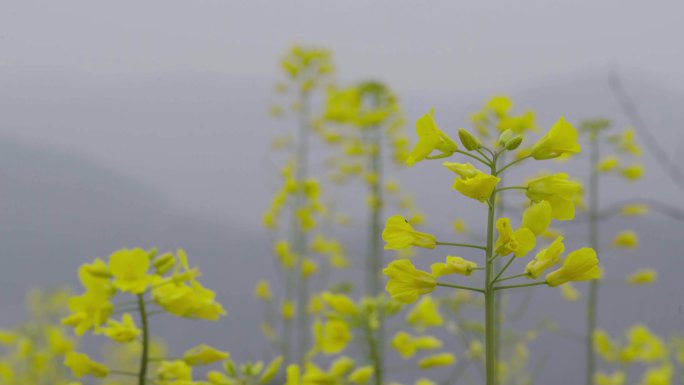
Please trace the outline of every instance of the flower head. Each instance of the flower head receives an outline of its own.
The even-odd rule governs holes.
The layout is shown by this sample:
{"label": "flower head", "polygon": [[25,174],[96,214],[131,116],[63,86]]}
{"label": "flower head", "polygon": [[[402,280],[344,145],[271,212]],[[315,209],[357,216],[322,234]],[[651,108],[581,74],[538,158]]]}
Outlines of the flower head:
{"label": "flower head", "polygon": [[220,351],[212,347],[205,344],[201,344],[186,351],[183,357],[183,361],[190,366],[200,366],[209,364],[227,359],[230,355],[226,352]]}
{"label": "flower head", "polygon": [[578,138],[577,130],[562,117],[552,126],[549,132],[537,141],[533,146],[531,150],[531,156],[535,159],[539,160],[555,158],[565,154],[574,154],[580,152],[580,146],[577,140]]}
{"label": "flower head", "polygon": [[563,237],[557,237],[548,247],[542,250],[536,255],[534,259],[527,264],[525,272],[528,278],[535,279],[537,278],[545,271],[556,264],[560,259],[561,254],[564,252]]}
{"label": "flower head", "polygon": [[86,354],[74,352],[71,352],[67,354],[65,361],[65,365],[71,369],[73,373],[78,379],[86,375],[101,378],[106,377],[109,373],[109,368],[103,364],[92,360]]}
{"label": "flower head", "polygon": [[411,166],[417,162],[424,160],[428,156],[435,150],[437,150],[444,154],[450,155],[458,149],[457,144],[449,137],[440,130],[435,123],[433,118],[434,112],[433,108],[430,113],[426,114],[417,120],[416,125],[416,132],[418,136],[418,141],[406,161],[407,165]]}
{"label": "flower head", "polygon": [[530,205],[523,213],[521,226],[530,229],[535,235],[539,235],[545,232],[552,222],[552,211],[550,203],[547,201],[541,201],[537,203]]}
{"label": "flower head", "polygon": [[453,188],[465,196],[483,202],[489,198],[500,180],[498,177],[484,173],[476,168],[471,163],[460,163],[444,162],[443,165],[460,176],[454,180]]}
{"label": "flower head", "polygon": [[129,292],[135,294],[143,293],[147,288],[152,278],[147,272],[150,266],[150,258],[148,252],[140,248],[133,249],[122,249],[115,252],[109,257],[109,268],[114,278],[113,284],[118,289],[124,292]]}
{"label": "flower head", "polygon": [[534,202],[547,201],[551,206],[551,210],[552,218],[559,220],[570,220],[574,218],[575,212],[574,202],[581,191],[581,185],[576,182],[570,181],[568,175],[564,173],[558,173],[550,175],[538,177],[528,182],[528,188],[526,192],[527,197]]}
{"label": "flower head", "polygon": [[476,263],[457,256],[452,256],[450,255],[446,257],[446,263],[436,263],[431,265],[431,269],[433,276],[438,277],[453,274],[459,274],[469,276],[477,267]]}
{"label": "flower head", "polygon": [[413,246],[428,248],[433,249],[436,244],[436,237],[431,234],[415,231],[408,221],[401,216],[395,215],[388,218],[384,229],[382,235],[383,240],[386,242],[385,249],[401,249]]}
{"label": "flower head", "polygon": [[581,281],[599,279],[602,274],[601,269],[598,265],[599,261],[594,250],[590,248],[583,248],[572,252],[568,255],[560,268],[550,273],[546,277],[546,281],[549,286],[554,287],[572,281]]}
{"label": "flower head", "polygon": [[496,227],[498,231],[499,235],[495,245],[496,254],[497,253],[502,256],[508,255],[514,253],[516,257],[523,257],[536,246],[536,238],[533,232],[529,228],[522,227],[515,231],[512,229],[509,218],[499,218],[496,223]]}
{"label": "flower head", "polygon": [[434,275],[418,269],[408,260],[396,260],[390,263],[382,272],[390,278],[385,288],[392,298],[397,301],[403,303],[411,303],[416,301],[420,295],[428,294],[433,291],[436,285],[436,280]]}

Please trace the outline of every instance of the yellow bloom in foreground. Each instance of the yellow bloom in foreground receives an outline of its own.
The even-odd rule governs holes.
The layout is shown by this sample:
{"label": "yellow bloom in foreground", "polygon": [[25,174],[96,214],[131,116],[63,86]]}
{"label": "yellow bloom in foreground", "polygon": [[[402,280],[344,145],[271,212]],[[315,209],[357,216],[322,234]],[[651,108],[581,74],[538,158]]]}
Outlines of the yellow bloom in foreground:
{"label": "yellow bloom in foreground", "polygon": [[552,222],[552,211],[550,203],[547,201],[541,201],[528,207],[523,213],[521,227],[530,229],[535,235],[539,235],[545,232]]}
{"label": "yellow bloom in foreground", "polygon": [[533,146],[531,150],[531,156],[535,159],[539,160],[555,158],[565,154],[574,154],[580,152],[580,146],[577,140],[578,138],[577,130],[562,117],[552,126],[549,132],[537,141]]}
{"label": "yellow bloom in foreground", "polygon": [[528,263],[526,267],[525,272],[528,278],[535,279],[539,277],[542,273],[553,266],[560,261],[560,255],[564,252],[563,237],[557,237],[549,246],[538,253],[533,260]]}
{"label": "yellow bloom in foreground", "polygon": [[433,108],[430,113],[424,115],[416,121],[416,132],[418,136],[418,141],[406,161],[407,166],[411,166],[415,163],[423,160],[435,150],[439,151],[443,154],[451,154],[458,149],[457,144],[439,129],[435,123],[433,118],[434,112]]}
{"label": "yellow bloom in foreground", "polygon": [[444,320],[439,312],[438,304],[429,295],[422,298],[420,302],[415,305],[408,313],[406,319],[409,324],[418,329],[424,329],[430,327],[442,326]]}
{"label": "yellow bloom in foreground", "polygon": [[71,369],[74,375],[78,378],[80,378],[86,375],[101,378],[106,377],[109,373],[109,368],[103,364],[91,360],[87,355],[82,353],[71,352],[66,356],[65,365]]}
{"label": "yellow bloom in foreground", "polygon": [[613,241],[613,246],[620,248],[631,248],[633,249],[638,247],[638,239],[637,234],[633,231],[623,231],[616,235]]}
{"label": "yellow bloom in foreground", "polygon": [[419,369],[427,369],[437,367],[448,366],[454,364],[456,361],[456,356],[450,353],[442,353],[429,356],[422,359],[418,362]]}
{"label": "yellow bloom in foreground", "polygon": [[395,260],[388,265],[382,272],[390,278],[386,286],[386,290],[394,300],[403,303],[411,303],[416,301],[420,295],[428,294],[433,291],[436,285],[436,279],[432,274],[416,269],[414,265],[408,260]]}
{"label": "yellow bloom in foreground", "polygon": [[558,173],[536,178],[528,182],[527,197],[534,202],[547,201],[551,206],[552,214],[552,218],[559,220],[570,220],[574,218],[575,212],[574,202],[581,191],[581,185],[576,182],[570,181],[568,175],[564,173]]}
{"label": "yellow bloom in foreground", "polygon": [[613,156],[608,156],[601,160],[597,165],[597,170],[601,172],[608,172],[613,170],[618,167],[619,163],[617,157]]}
{"label": "yellow bloom in foreground", "polygon": [[223,352],[205,344],[201,344],[186,351],[182,358],[184,362],[191,366],[200,366],[209,364],[227,359],[230,355],[226,352]]}
{"label": "yellow bloom in foreground", "polygon": [[514,253],[516,257],[523,257],[536,246],[536,237],[530,229],[522,227],[515,231],[513,231],[508,218],[499,218],[496,223],[496,227],[498,231],[499,235],[495,245],[495,250],[499,255],[504,256]]}
{"label": "yellow bloom in foreground", "polygon": [[630,181],[635,181],[641,178],[643,175],[644,169],[643,171],[643,166],[638,164],[636,164],[625,168],[620,171],[622,176],[624,177]]}
{"label": "yellow bloom in foreground", "polygon": [[498,177],[484,173],[469,163],[458,163],[444,162],[443,165],[460,176],[455,179],[452,187],[465,196],[483,202],[489,198],[500,180]]}
{"label": "yellow bloom in foreground", "polygon": [[653,368],[649,368],[644,375],[639,385],[670,385],[672,380],[673,371],[671,366],[667,364],[663,364],[662,366]]}
{"label": "yellow bloom in foreground", "polygon": [[125,313],[122,317],[122,321],[120,322],[112,320],[108,320],[108,328],[103,329],[103,333],[114,341],[123,343],[124,342],[129,342],[135,339],[142,332],[136,326],[132,316],[128,313]]}
{"label": "yellow bloom in foreground", "polygon": [[470,274],[478,268],[476,263],[457,256],[452,256],[450,255],[446,257],[446,263],[436,263],[431,265],[431,269],[432,273],[435,277],[439,277],[452,274],[459,274],[467,276],[472,275]]}
{"label": "yellow bloom in foreground", "polygon": [[626,385],[626,376],[624,372],[620,371],[617,371],[609,375],[603,372],[597,372],[594,377],[594,382],[598,385]]}
{"label": "yellow bloom in foreground", "polygon": [[325,354],[335,354],[340,352],[345,349],[352,336],[350,329],[346,322],[340,320],[332,319],[323,324],[317,321],[314,325],[314,334],[316,342],[316,346]]}
{"label": "yellow bloom in foreground", "polygon": [[62,324],[74,327],[76,335],[80,336],[89,330],[94,328],[97,333],[101,325],[106,322],[113,310],[114,306],[110,301],[109,295],[105,292],[98,290],[90,290],[80,295],[69,298],[68,304],[71,315],[61,320]]}
{"label": "yellow bloom in foreground", "polygon": [[122,291],[137,294],[144,293],[152,279],[147,273],[150,266],[150,260],[148,252],[140,248],[133,249],[122,249],[115,252],[109,257],[109,267],[114,279],[113,283],[115,287]]}
{"label": "yellow bloom in foreground", "polygon": [[184,384],[191,383],[192,379],[192,367],[190,366],[182,360],[177,360],[173,361],[163,361],[157,369],[157,376],[161,384]]}
{"label": "yellow bloom in foreground", "polygon": [[558,286],[571,281],[581,281],[597,279],[601,277],[602,272],[598,265],[599,261],[594,250],[590,248],[583,248],[572,252],[567,256],[561,268],[550,273],[546,277],[547,284],[552,287]]}
{"label": "yellow bloom in foreground", "polygon": [[382,239],[386,242],[385,249],[401,249],[413,246],[428,248],[432,249],[435,248],[436,242],[436,237],[431,234],[415,231],[408,221],[399,215],[395,215],[388,218],[382,234]]}
{"label": "yellow bloom in foreground", "polygon": [[643,285],[652,283],[656,281],[657,277],[657,271],[654,269],[641,269],[636,271],[630,275],[626,279],[626,283],[633,285]]}
{"label": "yellow bloom in foreground", "polygon": [[667,357],[667,350],[665,344],[662,339],[652,332],[645,325],[636,325],[628,330],[628,344],[620,353],[620,359],[624,362],[632,362],[636,360],[648,363],[657,361]]}

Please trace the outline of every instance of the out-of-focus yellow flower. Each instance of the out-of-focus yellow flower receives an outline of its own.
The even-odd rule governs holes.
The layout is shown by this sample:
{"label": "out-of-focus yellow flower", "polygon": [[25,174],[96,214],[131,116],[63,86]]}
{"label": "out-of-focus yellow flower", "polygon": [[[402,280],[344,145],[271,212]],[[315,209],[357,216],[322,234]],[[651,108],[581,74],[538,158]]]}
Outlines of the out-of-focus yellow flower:
{"label": "out-of-focus yellow flower", "polygon": [[432,273],[435,277],[439,277],[452,274],[459,274],[467,276],[472,275],[470,274],[478,268],[476,263],[457,256],[452,256],[450,255],[446,257],[446,263],[435,263],[431,265],[431,269]]}
{"label": "out-of-focus yellow flower", "polygon": [[630,128],[625,130],[623,134],[619,137],[618,142],[618,147],[621,151],[628,152],[634,155],[639,156],[641,155],[641,150],[635,143],[635,138],[634,129]]}
{"label": "out-of-focus yellow flower", "polygon": [[599,372],[595,373],[594,378],[594,382],[598,385],[626,385],[626,374],[622,371],[617,371],[609,375],[609,374],[603,372]]}
{"label": "out-of-focus yellow flower", "polygon": [[177,360],[173,361],[162,361],[157,370],[157,377],[160,383],[165,384],[175,384],[192,383],[192,367],[182,360]]}
{"label": "out-of-focus yellow flower", "polygon": [[604,158],[597,164],[597,170],[601,172],[607,172],[611,171],[615,169],[619,166],[619,161],[617,157],[613,156],[608,156]]}
{"label": "out-of-focus yellow flower", "polygon": [[521,227],[530,229],[535,235],[539,235],[545,232],[552,222],[552,211],[550,203],[544,200],[534,204],[530,205],[523,213]]}
{"label": "out-of-focus yellow flower", "polygon": [[668,364],[664,364],[659,367],[655,367],[647,369],[639,385],[667,385],[671,384],[673,372],[672,367]]}
{"label": "out-of-focus yellow flower", "polygon": [[290,320],[293,318],[294,314],[295,307],[293,302],[291,301],[284,301],[281,306],[281,315],[284,320]]}
{"label": "out-of-focus yellow flower", "polygon": [[560,261],[560,255],[564,252],[563,237],[558,237],[546,248],[537,253],[534,259],[527,264],[525,272],[528,278],[535,279],[539,277],[542,273],[556,264]]}
{"label": "out-of-focus yellow flower", "polygon": [[183,356],[184,362],[191,366],[201,366],[228,359],[229,355],[228,353],[219,350],[205,344],[201,344],[186,351]]}
{"label": "out-of-focus yellow flower", "polygon": [[644,204],[627,204],[622,207],[621,211],[621,215],[626,216],[637,216],[646,214],[649,210],[649,206]]}
{"label": "out-of-focus yellow flower", "polygon": [[550,203],[552,211],[552,218],[559,220],[573,220],[575,213],[574,201],[581,190],[581,185],[576,182],[570,181],[568,175],[564,173],[557,173],[536,178],[528,182],[527,197],[534,202],[547,201]]}
{"label": "out-of-focus yellow flower", "polygon": [[345,376],[347,374],[353,369],[355,364],[354,360],[346,356],[341,356],[332,362],[329,368],[329,374],[339,377]]}
{"label": "out-of-focus yellow flower", "polygon": [[334,294],[329,292],[325,292],[321,295],[326,304],[334,311],[339,314],[344,315],[352,316],[358,314],[358,309],[356,305],[352,299],[347,296],[343,294]]}
{"label": "out-of-focus yellow flower", "polygon": [[506,116],[512,107],[513,103],[509,97],[504,95],[497,95],[488,100],[485,106],[485,110],[491,110],[498,118],[502,118]]}
{"label": "out-of-focus yellow flower", "polygon": [[137,294],[144,293],[152,279],[147,273],[150,266],[150,260],[148,252],[140,248],[133,249],[122,249],[115,252],[109,257],[109,268],[114,278],[113,283],[116,288],[122,291]]}
{"label": "out-of-focus yellow flower", "polygon": [[616,235],[613,241],[613,246],[620,248],[629,248],[633,249],[638,247],[638,238],[637,234],[633,231],[622,231]]}
{"label": "out-of-focus yellow flower", "polygon": [[654,269],[641,269],[636,271],[630,275],[626,279],[626,283],[633,285],[644,285],[652,283],[656,281],[657,277],[657,271]]}
{"label": "out-of-focus yellow flower", "polygon": [[71,352],[67,354],[65,361],[65,365],[71,369],[74,375],[78,378],[80,378],[87,375],[99,378],[105,378],[109,373],[109,368],[103,364],[92,360],[86,354],[74,352]]}
{"label": "out-of-focus yellow flower", "polygon": [[392,340],[392,347],[404,358],[411,358],[417,351],[422,350],[438,349],[442,347],[442,342],[438,339],[431,336],[424,336],[414,337],[407,333],[402,331],[396,333]]}
{"label": "out-of-focus yellow flower", "polygon": [[110,301],[108,293],[100,291],[94,291],[90,290],[80,295],[69,298],[68,305],[72,314],[62,320],[62,324],[74,327],[76,335],[80,336],[89,330],[94,329],[98,332],[100,326],[107,321],[113,310],[113,305]]}
{"label": "out-of-focus yellow flower", "polygon": [[469,163],[462,163],[444,162],[443,165],[460,176],[455,179],[452,187],[465,196],[483,202],[489,198],[500,180],[498,177],[484,173]]}
{"label": "out-of-focus yellow flower", "polygon": [[553,287],[558,286],[571,281],[580,281],[591,280],[600,278],[602,274],[601,269],[598,265],[599,261],[594,250],[590,248],[582,248],[568,254],[568,255],[560,268],[550,273],[546,276],[546,281],[549,286]]}
{"label": "out-of-focus yellow flower", "polygon": [[356,384],[365,384],[369,382],[374,373],[374,370],[372,366],[369,365],[358,368],[351,373],[348,378],[349,381]]}
{"label": "out-of-focus yellow flower", "polygon": [[621,175],[630,181],[635,181],[641,178],[643,175],[644,170],[642,165],[638,164],[636,164],[628,167],[624,168],[620,171]]}
{"label": "out-of-focus yellow flower", "polygon": [[442,326],[444,320],[439,312],[438,304],[429,295],[422,298],[420,302],[415,305],[408,313],[406,319],[409,324],[418,329],[424,329],[430,327]]}
{"label": "out-of-focus yellow flower", "polygon": [[352,336],[349,326],[347,323],[341,320],[332,319],[323,324],[319,322],[314,323],[314,334],[316,342],[316,346],[325,354],[335,354],[340,352],[345,349]]}
{"label": "out-of-focus yellow flower", "polygon": [[594,348],[599,355],[606,361],[611,363],[616,361],[618,357],[618,349],[617,344],[613,341],[611,339],[605,331],[599,329],[594,332],[593,335]]}
{"label": "out-of-focus yellow flower", "polygon": [[278,373],[284,359],[281,355],[272,360],[263,372],[259,380],[259,384],[265,384],[270,383],[273,379]]}
{"label": "out-of-focus yellow flower", "polygon": [[537,141],[533,146],[531,150],[531,156],[535,159],[539,160],[555,158],[565,154],[574,154],[580,152],[580,146],[577,140],[578,137],[576,129],[562,117],[552,126],[549,132]]}
{"label": "out-of-focus yellow flower", "polygon": [[311,276],[317,272],[318,268],[318,264],[315,262],[309,259],[304,259],[302,260],[301,269],[302,277],[307,278]]}
{"label": "out-of-focus yellow flower", "polygon": [[113,340],[120,343],[129,342],[135,339],[141,332],[136,326],[132,316],[128,313],[125,313],[122,317],[122,321],[120,322],[113,320],[108,320],[108,327],[103,329],[102,332],[107,336]]}
{"label": "out-of-focus yellow flower", "polygon": [[257,284],[255,288],[255,297],[264,301],[271,301],[272,297],[272,295],[270,287],[267,281],[265,280],[260,280]]}
{"label": "out-of-focus yellow flower", "polygon": [[428,294],[433,291],[436,285],[436,280],[434,275],[418,269],[408,260],[393,260],[382,272],[390,278],[386,286],[386,290],[394,300],[403,303],[411,303],[416,301],[420,295]]}
{"label": "out-of-focus yellow flower", "polygon": [[453,228],[455,232],[460,233],[464,233],[468,232],[468,228],[464,220],[459,218],[454,220],[453,224]]}
{"label": "out-of-focus yellow flower", "polygon": [[523,257],[536,246],[536,237],[530,229],[522,227],[515,231],[513,231],[508,218],[499,218],[496,222],[496,227],[498,231],[499,235],[495,245],[495,250],[498,255],[505,256],[514,253],[516,257]]}
{"label": "out-of-focus yellow flower", "polygon": [[294,364],[291,364],[287,366],[286,371],[286,381],[285,385],[302,385],[301,378],[300,369],[298,365]]}
{"label": "out-of-focus yellow flower", "polygon": [[295,266],[297,260],[297,256],[291,251],[290,244],[284,240],[280,240],[274,244],[274,251],[284,268],[291,268]]}
{"label": "out-of-focus yellow flower", "polygon": [[468,347],[467,356],[471,359],[480,359],[484,357],[484,345],[478,340],[474,339],[472,340],[471,340]]}
{"label": "out-of-focus yellow flower", "polygon": [[414,246],[433,249],[436,244],[436,238],[434,235],[422,232],[415,231],[408,221],[399,215],[395,215],[388,218],[384,229],[382,235],[383,240],[386,242],[385,249],[400,249]]}
{"label": "out-of-focus yellow flower", "polygon": [[416,132],[418,136],[418,141],[406,161],[407,166],[411,166],[417,162],[424,160],[431,153],[436,150],[441,152],[441,154],[449,155],[455,152],[458,148],[455,142],[438,128],[434,121],[434,108],[430,112],[417,120],[416,125]]}
{"label": "out-of-focus yellow flower", "polygon": [[456,355],[449,353],[442,353],[429,356],[422,359],[418,362],[419,369],[428,369],[436,367],[449,366],[455,364],[456,360]]}
{"label": "out-of-focus yellow flower", "polygon": [[569,282],[562,285],[560,285],[561,293],[564,299],[571,302],[575,302],[579,300],[580,296],[580,294],[578,290]]}

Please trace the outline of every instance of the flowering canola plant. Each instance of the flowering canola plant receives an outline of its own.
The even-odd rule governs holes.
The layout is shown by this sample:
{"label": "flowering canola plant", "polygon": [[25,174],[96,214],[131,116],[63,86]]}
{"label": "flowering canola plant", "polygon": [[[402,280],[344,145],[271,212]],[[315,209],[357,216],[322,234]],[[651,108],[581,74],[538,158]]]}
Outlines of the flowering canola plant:
{"label": "flowering canola plant", "polygon": [[[447,253],[443,262],[432,263],[431,271],[418,270],[410,260],[400,259],[390,262],[383,272],[389,279],[385,288],[392,298],[401,303],[411,303],[441,287],[468,290],[483,295],[485,304],[485,368],[487,385],[495,385],[497,381],[496,342],[496,318],[495,293],[503,290],[542,285],[553,287],[574,281],[596,280],[602,275],[597,254],[592,248],[582,248],[568,252],[566,256],[562,238],[558,238],[549,246],[538,251],[533,258],[528,257],[537,247],[536,236],[554,220],[572,220],[575,215],[575,201],[582,187],[563,172],[529,180],[525,185],[511,186],[500,185],[502,175],[512,165],[531,159],[542,161],[578,153],[580,149],[577,130],[562,117],[529,149],[509,163],[501,162],[504,154],[515,151],[522,144],[523,136],[509,127],[503,131],[493,146],[487,146],[465,129],[460,129],[458,133],[462,148],[434,122],[434,110],[417,120],[416,129],[418,140],[406,161],[411,166],[424,161],[449,158],[456,155],[467,157],[471,163],[445,161],[442,166],[456,174],[453,188],[465,197],[481,202],[487,209],[486,244],[457,243],[440,241],[433,235],[416,229],[402,217],[391,215],[382,234],[386,249],[402,249],[415,246],[432,249],[437,247],[462,248],[478,254],[477,259]],[[531,204],[523,215],[519,226],[515,226],[512,218],[497,216],[496,203],[497,194],[515,190],[523,192]],[[461,276],[463,280],[482,272],[484,284],[480,286],[448,281],[448,277]],[[524,268],[519,274],[505,275],[509,268],[519,259],[527,260]],[[534,280],[526,283],[506,284],[502,282],[521,279]],[[500,259],[505,261],[500,269],[495,268],[495,262]]]}

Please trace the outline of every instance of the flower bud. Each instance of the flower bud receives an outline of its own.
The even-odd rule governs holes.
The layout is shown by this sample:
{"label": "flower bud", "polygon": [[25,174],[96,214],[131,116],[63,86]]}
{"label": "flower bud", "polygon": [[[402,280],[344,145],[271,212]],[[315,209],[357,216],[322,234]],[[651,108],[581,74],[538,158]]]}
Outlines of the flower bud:
{"label": "flower bud", "polygon": [[500,135],[499,140],[499,145],[503,147],[505,147],[505,144],[512,138],[514,134],[512,130],[508,129],[507,129]]}
{"label": "flower bud", "polygon": [[515,136],[506,142],[504,146],[505,146],[506,150],[511,151],[516,149],[519,147],[523,140],[522,136],[518,135],[519,136]]}
{"label": "flower bud", "polygon": [[458,134],[461,142],[466,149],[470,151],[478,149],[482,147],[482,146],[479,140],[466,130],[462,128],[459,128]]}

